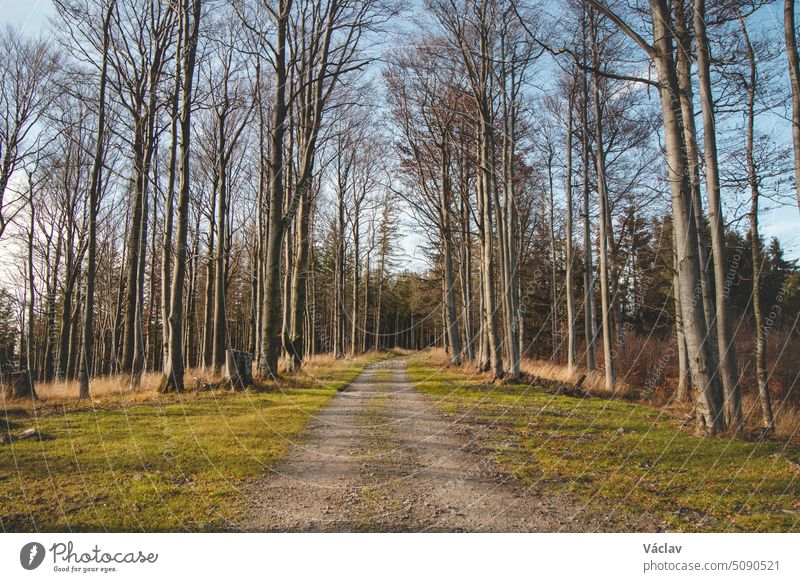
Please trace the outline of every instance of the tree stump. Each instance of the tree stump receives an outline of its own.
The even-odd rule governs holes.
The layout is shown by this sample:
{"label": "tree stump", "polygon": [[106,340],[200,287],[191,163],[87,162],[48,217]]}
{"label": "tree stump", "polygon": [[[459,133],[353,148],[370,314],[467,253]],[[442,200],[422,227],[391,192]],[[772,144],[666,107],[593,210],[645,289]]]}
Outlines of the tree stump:
{"label": "tree stump", "polygon": [[30,376],[27,370],[3,374],[0,386],[5,396],[12,399],[25,398],[36,398],[36,394],[34,389],[30,380]]}
{"label": "tree stump", "polygon": [[251,385],[253,383],[252,374],[252,370],[253,354],[230,349],[226,351],[226,363],[225,380],[235,389],[241,389]]}

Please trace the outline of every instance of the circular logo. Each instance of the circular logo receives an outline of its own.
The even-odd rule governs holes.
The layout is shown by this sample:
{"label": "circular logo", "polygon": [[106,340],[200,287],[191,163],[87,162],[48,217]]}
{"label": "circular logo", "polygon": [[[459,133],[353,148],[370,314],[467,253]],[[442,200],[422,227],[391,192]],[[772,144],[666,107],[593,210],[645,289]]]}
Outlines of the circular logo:
{"label": "circular logo", "polygon": [[45,557],[45,549],[43,545],[37,542],[30,542],[23,546],[20,552],[20,562],[23,568],[27,570],[33,570],[40,566]]}

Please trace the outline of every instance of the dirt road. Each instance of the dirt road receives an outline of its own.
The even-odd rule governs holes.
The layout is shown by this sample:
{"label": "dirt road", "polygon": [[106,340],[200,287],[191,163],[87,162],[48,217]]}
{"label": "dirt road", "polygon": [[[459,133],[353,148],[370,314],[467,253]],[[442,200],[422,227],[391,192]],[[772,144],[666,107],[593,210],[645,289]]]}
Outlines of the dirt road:
{"label": "dirt road", "polygon": [[345,390],[336,395],[329,406],[312,421],[304,441],[294,444],[287,458],[247,493],[248,507],[238,529],[253,531],[465,531],[477,532],[554,531],[583,531],[641,529],[642,525],[612,522],[598,510],[579,509],[586,505],[559,491],[527,490],[503,472],[475,443],[481,429],[466,419],[449,420],[438,414],[429,400],[410,385],[402,358],[371,365]]}

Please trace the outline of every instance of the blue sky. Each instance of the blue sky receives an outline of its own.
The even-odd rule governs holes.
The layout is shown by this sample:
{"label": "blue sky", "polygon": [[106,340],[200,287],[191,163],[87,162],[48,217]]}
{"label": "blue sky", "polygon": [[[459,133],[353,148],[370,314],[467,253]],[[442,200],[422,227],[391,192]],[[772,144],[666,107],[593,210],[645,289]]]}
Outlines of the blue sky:
{"label": "blue sky", "polygon": [[0,0],[0,24],[5,25],[10,24],[16,27],[20,27],[25,30],[34,32],[40,30],[46,25],[48,16],[53,11],[51,0]]}
{"label": "blue sky", "polygon": [[[797,205],[792,202],[794,196],[786,196],[787,204],[779,206],[772,204],[765,199],[762,203],[766,210],[763,214],[761,228],[763,234],[768,237],[776,236],[780,239],[788,258],[800,259],[800,216]],[[11,25],[33,34],[43,30],[47,25],[48,16],[53,12],[52,0],[0,0],[0,26]],[[759,18],[759,25],[782,31],[782,12],[775,5],[767,8]],[[775,129],[775,136],[782,145],[790,145],[791,138],[788,126]],[[415,246],[422,241],[405,241],[409,244],[405,251],[411,255]],[[787,123],[780,120],[780,125]]]}

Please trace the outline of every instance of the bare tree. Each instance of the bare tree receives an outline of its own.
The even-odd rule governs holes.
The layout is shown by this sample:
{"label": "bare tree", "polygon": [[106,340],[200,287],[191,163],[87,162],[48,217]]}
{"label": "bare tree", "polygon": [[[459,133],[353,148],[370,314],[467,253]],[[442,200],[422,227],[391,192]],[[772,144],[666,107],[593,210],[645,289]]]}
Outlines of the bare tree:
{"label": "bare tree", "polygon": [[[443,323],[446,350],[453,364],[462,363],[462,342],[458,323],[456,299],[456,284],[453,258],[455,242],[453,222],[455,196],[452,175],[452,139],[459,107],[459,89],[448,82],[449,71],[440,69],[441,62],[435,53],[423,47],[397,56],[386,75],[393,116],[402,136],[398,148],[405,172],[410,177],[408,191],[399,192],[426,226],[427,237],[442,251],[437,261],[441,263]],[[436,40],[431,38],[430,45],[435,46]]]}
{"label": "bare tree", "polygon": [[576,365],[576,334],[573,280],[574,257],[573,234],[573,148],[575,99],[576,83],[568,82],[567,114],[566,161],[565,193],[566,211],[565,283],[568,343],[567,350],[567,367],[570,374],[574,373]]}
{"label": "bare tree", "polygon": [[650,21],[653,33],[653,44],[649,43],[626,22],[604,4],[596,0],[588,0],[596,9],[604,14],[645,51],[654,63],[658,76],[658,87],[663,119],[672,203],[673,220],[678,246],[680,300],[693,384],[700,393],[698,404],[698,430],[713,433],[724,429],[723,401],[720,386],[712,364],[714,360],[707,329],[705,311],[695,294],[701,287],[701,268],[697,240],[696,224],[692,202],[680,99],[680,91],[675,62],[672,18],[666,0],[651,0],[650,5]]}
{"label": "bare tree", "polygon": [[180,132],[180,146],[178,158],[179,175],[175,264],[170,289],[170,309],[167,323],[169,331],[169,348],[165,354],[164,377],[160,387],[160,391],[169,391],[182,392],[184,387],[183,318],[183,303],[187,255],[187,243],[191,194],[190,187],[190,162],[194,75],[197,55],[199,29],[202,11],[202,0],[182,0],[180,6],[180,20],[182,43],[180,50],[182,65],[181,107],[179,120]]}
{"label": "bare tree", "polygon": [[38,122],[46,112],[51,96],[48,92],[51,80],[58,69],[56,55],[45,40],[25,38],[9,26],[0,32],[0,54],[4,55],[0,62],[0,239],[8,226],[24,206],[23,195],[14,195],[10,185],[12,177],[43,145],[38,132]]}
{"label": "bare tree", "polygon": [[474,1],[438,0],[430,3],[431,11],[446,34],[446,38],[460,56],[461,62],[466,72],[470,90],[477,114],[476,124],[479,141],[477,154],[479,237],[481,247],[482,327],[487,349],[481,351],[480,368],[491,372],[496,379],[504,375],[501,340],[498,333],[495,279],[494,232],[494,217],[496,178],[495,167],[495,131],[496,109],[492,82],[496,55],[497,31],[495,24],[501,8],[494,2]]}
{"label": "bare tree", "polygon": [[768,373],[766,363],[766,335],[761,292],[763,259],[759,229],[760,176],[757,168],[754,149],[756,108],[756,99],[758,83],[758,70],[756,52],[749,36],[745,15],[737,13],[746,55],[747,71],[744,81],[746,92],[746,106],[745,110],[746,126],[746,136],[745,153],[747,169],[747,178],[751,200],[749,216],[750,228],[749,233],[753,274],[752,283],[752,300],[755,329],[755,354],[756,376],[765,432],[774,430],[774,420],[768,382]]}
{"label": "bare tree", "polygon": [[124,309],[124,328],[121,359],[121,370],[130,374],[131,388],[138,388],[144,363],[144,346],[142,328],[143,308],[143,288],[145,276],[145,253],[147,237],[151,163],[156,147],[156,120],[160,103],[159,86],[168,56],[167,51],[173,39],[175,13],[172,7],[153,1],[142,3],[126,0],[117,3],[113,20],[116,33],[109,52],[109,66],[113,73],[109,78],[122,106],[127,110],[132,126],[132,164],[130,176],[130,194],[133,198],[128,241]]}
{"label": "bare tree", "polygon": [[[741,388],[734,341],[731,326],[731,312],[728,295],[723,284],[726,277],[725,269],[727,264],[720,187],[720,175],[717,150],[715,104],[711,81],[710,63],[711,59],[706,29],[705,0],[695,0],[693,20],[697,59],[697,71],[703,120],[704,152],[706,183],[706,194],[708,198],[715,287],[716,329],[719,352],[719,368],[725,399],[725,407],[728,425],[738,427],[743,423]],[[680,354],[685,354],[685,343],[680,330],[679,341]]]}

